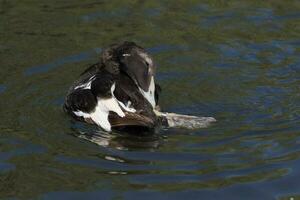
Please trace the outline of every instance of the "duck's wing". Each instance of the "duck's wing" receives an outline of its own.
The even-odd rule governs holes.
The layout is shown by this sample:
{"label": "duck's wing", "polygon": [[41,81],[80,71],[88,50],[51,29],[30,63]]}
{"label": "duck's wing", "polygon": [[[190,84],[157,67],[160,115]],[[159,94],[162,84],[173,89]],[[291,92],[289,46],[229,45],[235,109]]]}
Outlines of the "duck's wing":
{"label": "duck's wing", "polygon": [[79,116],[78,112],[89,114],[87,113],[91,113],[95,108],[97,104],[97,102],[95,96],[92,94],[90,89],[79,88],[72,91],[66,96],[63,108],[65,112],[69,114],[73,117],[79,120],[84,120],[82,117],[84,116]]}
{"label": "duck's wing", "polygon": [[122,103],[113,97],[109,99],[103,100],[98,99],[92,94],[91,90],[80,88],[69,94],[65,102],[64,108],[66,112],[78,120],[84,121],[88,123],[95,124],[107,131],[111,131],[112,128],[126,127],[130,126],[141,127],[151,129],[155,127],[155,118],[151,118],[139,113],[126,111],[120,104]]}
{"label": "duck's wing", "polygon": [[110,111],[115,112],[119,117],[124,117],[125,115],[120,106],[117,100],[113,95],[113,93],[115,86],[115,80],[114,76],[107,72],[103,71],[96,72],[96,74],[84,79],[84,81],[76,83],[71,89],[67,95],[64,106],[64,110],[76,119],[96,124],[102,128],[107,131],[111,131],[111,126],[108,117]]}

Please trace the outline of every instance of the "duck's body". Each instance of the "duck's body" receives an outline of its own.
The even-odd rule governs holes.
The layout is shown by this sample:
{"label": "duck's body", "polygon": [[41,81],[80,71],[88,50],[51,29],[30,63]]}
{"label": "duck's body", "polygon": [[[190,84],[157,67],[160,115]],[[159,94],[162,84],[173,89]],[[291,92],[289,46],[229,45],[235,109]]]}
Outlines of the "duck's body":
{"label": "duck's body", "polygon": [[99,62],[91,66],[82,73],[79,79],[70,88],[65,100],[64,107],[65,112],[66,112],[76,119],[97,125],[109,133],[113,129],[141,130],[139,129],[153,130],[162,125],[169,127],[199,128],[206,127],[212,122],[217,121],[211,117],[200,117],[176,114],[174,113],[162,113],[159,111],[158,100],[160,89],[159,85],[155,83],[155,66],[151,57],[144,49],[131,42],[125,42],[118,45],[113,45],[103,51]]}
{"label": "duck's body", "polygon": [[65,99],[64,110],[76,119],[95,124],[99,126],[106,131],[110,131],[114,128],[130,126],[137,126],[152,129],[161,124],[162,118],[156,115],[154,111],[158,104],[158,92],[161,88],[155,83],[154,70],[154,66],[151,58],[144,50],[133,43],[126,42],[120,45],[115,45],[104,51],[101,58],[100,62],[88,68],[74,84],[70,89]]}

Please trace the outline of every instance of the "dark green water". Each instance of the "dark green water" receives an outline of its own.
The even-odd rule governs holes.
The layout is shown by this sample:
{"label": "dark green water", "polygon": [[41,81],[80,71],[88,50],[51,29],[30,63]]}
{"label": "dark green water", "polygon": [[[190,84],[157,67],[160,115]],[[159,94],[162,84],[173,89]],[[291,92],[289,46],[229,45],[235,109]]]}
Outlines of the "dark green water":
{"label": "dark green water", "polygon": [[[300,1],[261,1],[257,0],[241,1],[141,1],[92,1],[0,0],[0,197],[6,199],[183,199],[292,199],[300,199]],[[92,133],[96,128],[72,122],[62,111],[61,107],[66,90],[87,65],[97,61],[97,56],[104,46],[125,40],[134,41],[148,49],[158,65],[157,79],[163,88],[162,107],[167,111],[204,116],[214,116],[219,121],[209,128],[194,131],[180,130],[168,130],[152,137],[143,138],[117,135],[101,135],[102,146],[75,136],[81,133]]]}

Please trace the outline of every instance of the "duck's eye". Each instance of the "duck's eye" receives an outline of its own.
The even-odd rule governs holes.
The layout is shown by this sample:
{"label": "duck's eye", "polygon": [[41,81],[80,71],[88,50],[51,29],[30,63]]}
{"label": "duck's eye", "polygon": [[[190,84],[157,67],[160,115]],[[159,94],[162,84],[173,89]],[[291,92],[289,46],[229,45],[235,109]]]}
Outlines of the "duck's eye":
{"label": "duck's eye", "polygon": [[150,63],[149,65],[149,62],[145,61],[145,63],[149,68]]}

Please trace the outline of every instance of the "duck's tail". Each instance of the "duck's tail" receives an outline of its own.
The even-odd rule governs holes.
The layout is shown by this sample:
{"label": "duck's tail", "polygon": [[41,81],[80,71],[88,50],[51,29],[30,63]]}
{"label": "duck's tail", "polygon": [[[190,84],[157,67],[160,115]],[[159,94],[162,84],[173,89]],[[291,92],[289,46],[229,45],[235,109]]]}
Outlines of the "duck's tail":
{"label": "duck's tail", "polygon": [[216,122],[216,119],[212,117],[202,117],[186,115],[179,114],[173,113],[165,113],[155,110],[154,111],[156,114],[158,116],[165,119],[166,122],[167,120],[167,126],[171,128],[184,128],[191,129],[204,128],[208,127],[211,123]]}
{"label": "duck's tail", "polygon": [[131,127],[135,129],[139,127],[142,128],[153,129],[153,130],[157,127],[161,126],[169,128],[183,128],[192,129],[205,128],[212,124],[210,123],[216,122],[216,119],[212,117],[202,117],[187,115],[173,113],[161,112],[157,110],[153,110],[157,117],[157,121],[155,118],[151,118],[146,116],[135,113],[126,112],[126,116],[122,118],[114,114],[109,114],[109,120],[113,128],[126,127]]}

